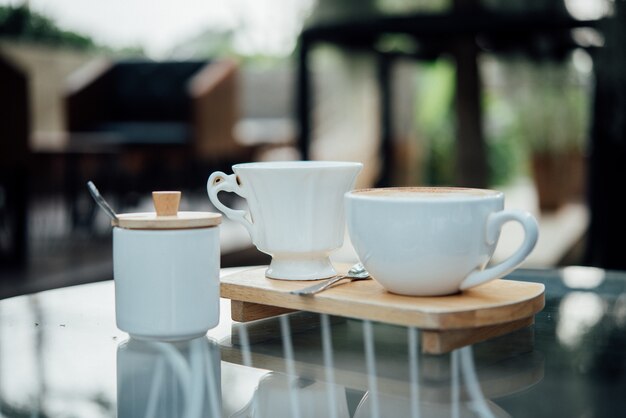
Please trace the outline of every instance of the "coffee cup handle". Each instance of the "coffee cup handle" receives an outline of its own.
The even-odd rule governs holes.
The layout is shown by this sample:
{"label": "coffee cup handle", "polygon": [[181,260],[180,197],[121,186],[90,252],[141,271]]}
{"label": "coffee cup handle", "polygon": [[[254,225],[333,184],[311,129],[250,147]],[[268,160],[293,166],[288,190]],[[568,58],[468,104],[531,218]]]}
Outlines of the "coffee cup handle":
{"label": "coffee cup handle", "polygon": [[494,245],[497,241],[502,227],[506,222],[513,221],[519,222],[522,226],[524,230],[524,240],[520,246],[513,254],[503,261],[495,265],[489,267],[483,270],[476,270],[469,274],[460,285],[460,290],[465,290],[470,288],[504,276],[512,271],[521,264],[534,248],[538,238],[538,225],[536,219],[529,212],[514,210],[504,210],[489,215],[486,224],[486,238],[489,245]]}
{"label": "coffee cup handle", "polygon": [[246,197],[239,185],[237,177],[235,174],[228,175],[222,172],[219,171],[212,173],[207,182],[207,192],[212,203],[230,219],[240,223],[246,228],[254,243],[256,237],[255,226],[246,216],[248,212],[244,210],[234,210],[224,205],[218,198],[218,193],[222,191],[232,192],[246,199]]}

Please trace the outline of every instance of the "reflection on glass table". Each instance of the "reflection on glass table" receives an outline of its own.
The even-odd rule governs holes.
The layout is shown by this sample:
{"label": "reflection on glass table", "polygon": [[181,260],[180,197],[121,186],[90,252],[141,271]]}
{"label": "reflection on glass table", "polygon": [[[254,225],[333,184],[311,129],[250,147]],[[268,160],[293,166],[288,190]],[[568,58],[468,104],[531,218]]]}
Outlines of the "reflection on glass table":
{"label": "reflection on glass table", "polygon": [[273,417],[289,417],[298,415],[303,418],[325,416],[341,418],[350,418],[344,387],[336,384],[295,376],[291,376],[280,373],[270,372],[261,378],[253,396],[245,407],[231,415],[232,418]]}
{"label": "reflection on glass table", "polygon": [[219,349],[214,342],[205,338],[199,338],[187,342],[171,343],[152,341],[144,341],[131,338],[118,346],[117,355],[117,417],[122,418],[168,416],[173,417],[194,417],[221,416],[220,376],[220,364]]}
{"label": "reflection on glass table", "polygon": [[[220,342],[224,362],[272,370],[259,384],[250,402],[232,416],[239,417],[317,417],[373,417],[468,416],[491,417],[510,416],[490,400],[524,390],[539,382],[543,376],[544,357],[533,349],[533,331],[527,328],[477,346],[476,351],[470,346],[442,355],[421,354],[418,344],[418,330],[306,313],[300,313],[243,325],[234,325],[232,336]],[[476,368],[475,357],[480,361]]]}
{"label": "reflection on glass table", "polygon": [[221,323],[205,337],[180,344],[133,340],[115,327],[113,282],[106,282],[55,290],[0,301],[0,417],[302,417],[492,417],[619,416],[626,413],[626,281],[626,274],[593,269],[570,268],[546,271],[518,270],[508,277],[546,284],[546,308],[537,315],[535,326],[439,356],[421,353],[417,329],[301,312],[244,324],[230,320],[229,300],[221,300]]}

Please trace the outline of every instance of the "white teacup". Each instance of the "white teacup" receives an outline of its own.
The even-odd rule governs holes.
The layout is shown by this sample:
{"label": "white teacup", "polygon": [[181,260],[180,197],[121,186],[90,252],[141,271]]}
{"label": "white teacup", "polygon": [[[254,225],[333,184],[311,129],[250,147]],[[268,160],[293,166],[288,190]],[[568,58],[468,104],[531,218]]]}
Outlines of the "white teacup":
{"label": "white teacup", "polygon": [[[362,167],[362,163],[322,161],[292,161],[288,162],[264,162],[239,164],[232,166],[235,174],[227,175],[221,172],[214,172],[208,180],[207,189],[211,202],[229,218],[244,225],[258,249],[272,256],[272,260],[265,277],[289,280],[312,280],[330,277],[336,273],[329,259],[329,253],[343,244],[345,224],[343,195],[353,188],[356,178]],[[233,192],[246,199],[250,212],[231,209],[222,204],[217,196],[220,191]]]}
{"label": "white teacup", "polygon": [[[526,211],[504,210],[504,196],[502,192],[491,190],[459,188],[416,188],[388,188],[360,190],[349,192],[345,194],[348,231],[357,254],[374,279],[390,292],[407,295],[426,296],[452,294],[504,276],[520,265],[533,249],[538,237],[538,227],[535,218]],[[520,246],[510,257],[498,264],[486,267],[492,256],[499,238],[502,225],[509,221],[520,222],[525,232],[525,238]]]}

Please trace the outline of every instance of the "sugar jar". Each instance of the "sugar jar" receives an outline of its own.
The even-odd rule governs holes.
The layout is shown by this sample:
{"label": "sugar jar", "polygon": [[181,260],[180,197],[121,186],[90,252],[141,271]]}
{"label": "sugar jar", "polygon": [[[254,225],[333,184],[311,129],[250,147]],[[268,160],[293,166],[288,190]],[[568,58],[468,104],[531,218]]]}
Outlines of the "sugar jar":
{"label": "sugar jar", "polygon": [[221,221],[221,214],[206,212],[178,212],[181,192],[153,192],[153,199],[156,212],[119,214],[117,221],[113,221],[113,259],[115,290],[116,320],[118,328],[136,338],[160,340],[188,340],[205,334],[211,328],[217,325],[219,318],[219,281],[220,259],[219,225]]}

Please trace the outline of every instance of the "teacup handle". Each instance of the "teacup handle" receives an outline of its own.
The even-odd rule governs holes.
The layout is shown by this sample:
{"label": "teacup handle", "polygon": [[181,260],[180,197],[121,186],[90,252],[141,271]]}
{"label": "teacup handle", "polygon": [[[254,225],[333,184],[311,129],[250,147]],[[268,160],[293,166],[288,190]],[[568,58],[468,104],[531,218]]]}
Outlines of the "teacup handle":
{"label": "teacup handle", "polygon": [[510,257],[499,263],[482,270],[476,270],[469,274],[460,285],[460,290],[465,290],[470,288],[504,276],[512,271],[523,262],[533,249],[538,239],[538,225],[536,220],[529,212],[514,210],[503,210],[489,215],[486,224],[486,235],[487,243],[491,245],[495,244],[498,238],[501,228],[506,222],[513,221],[519,222],[522,226],[524,230],[524,240],[520,246]]}
{"label": "teacup handle", "polygon": [[218,198],[218,193],[222,191],[232,192],[246,199],[246,197],[242,189],[238,183],[237,176],[234,174],[228,175],[217,170],[216,172],[212,173],[207,182],[207,191],[211,202],[230,219],[241,223],[247,230],[254,242],[256,238],[255,227],[253,223],[246,217],[247,211],[243,210],[234,210],[224,205]]}

